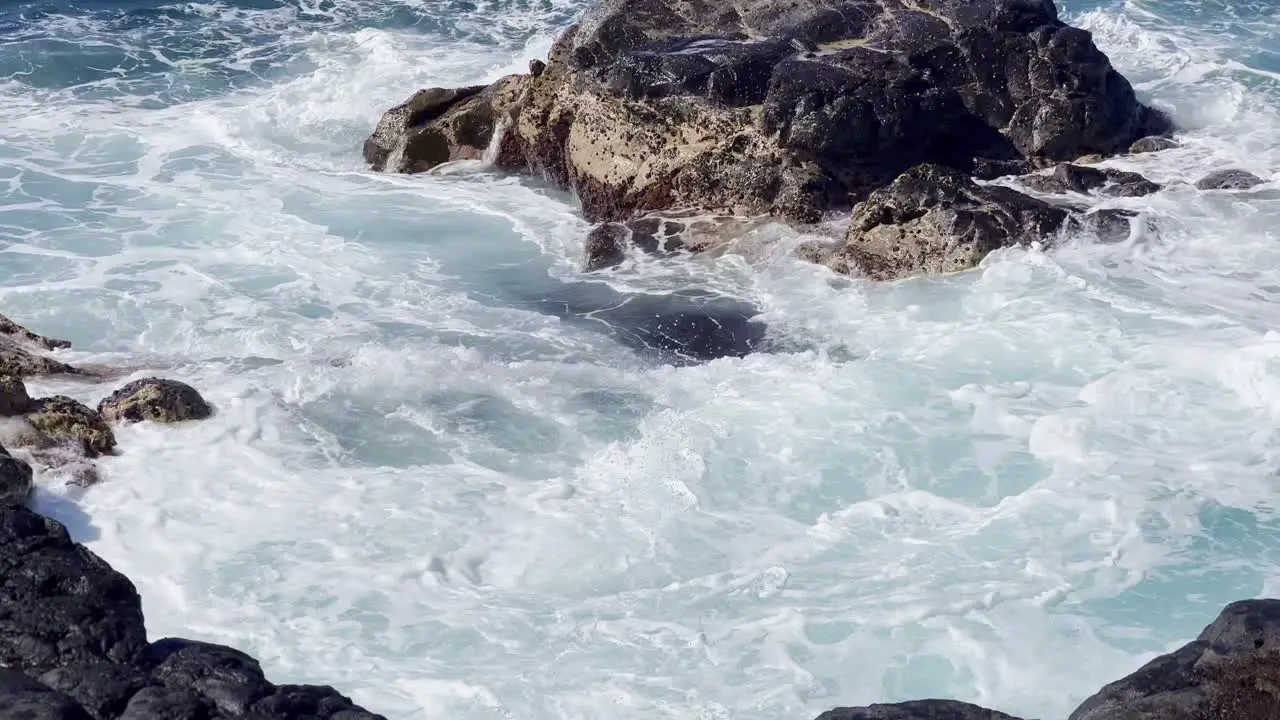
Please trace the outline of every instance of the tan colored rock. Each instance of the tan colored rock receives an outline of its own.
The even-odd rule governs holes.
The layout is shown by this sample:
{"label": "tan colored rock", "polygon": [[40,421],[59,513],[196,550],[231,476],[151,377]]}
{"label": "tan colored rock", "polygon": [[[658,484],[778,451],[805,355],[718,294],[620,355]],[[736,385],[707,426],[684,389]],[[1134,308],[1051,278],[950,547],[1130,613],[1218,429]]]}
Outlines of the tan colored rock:
{"label": "tan colored rock", "polygon": [[66,396],[54,396],[33,401],[33,409],[27,416],[27,420],[33,428],[52,438],[68,438],[81,442],[86,456],[91,457],[111,453],[116,444],[113,432],[103,418],[96,412],[78,401]]}

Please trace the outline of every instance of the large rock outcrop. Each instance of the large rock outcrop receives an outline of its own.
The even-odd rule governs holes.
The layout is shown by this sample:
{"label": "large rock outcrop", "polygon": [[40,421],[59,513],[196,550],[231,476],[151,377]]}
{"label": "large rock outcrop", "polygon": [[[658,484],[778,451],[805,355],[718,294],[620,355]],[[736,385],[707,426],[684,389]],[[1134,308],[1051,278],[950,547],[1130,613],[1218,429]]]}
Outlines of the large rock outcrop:
{"label": "large rock outcrop", "polygon": [[1105,156],[1125,151],[1133,142],[1170,131],[1168,118],[1141,104],[1086,31],[1064,25],[1051,0],[700,0],[602,0],[557,40],[545,65],[537,63],[530,74],[505,77],[488,87],[423,90],[386,113],[363,149],[374,168],[417,173],[451,160],[485,157],[499,167],[532,171],[576,193],[589,220],[622,222],[647,212],[686,208],[736,215],[769,215],[800,222],[817,221],[826,211],[847,209],[913,166],[932,163],[989,179],[1091,154]]}
{"label": "large rock outcrop", "polygon": [[266,679],[256,660],[232,648],[173,637],[148,644],[139,597],[132,583],[92,552],[72,541],[62,525],[23,507],[0,507],[0,717],[39,720],[194,720],[382,720],[328,686],[274,685]]}

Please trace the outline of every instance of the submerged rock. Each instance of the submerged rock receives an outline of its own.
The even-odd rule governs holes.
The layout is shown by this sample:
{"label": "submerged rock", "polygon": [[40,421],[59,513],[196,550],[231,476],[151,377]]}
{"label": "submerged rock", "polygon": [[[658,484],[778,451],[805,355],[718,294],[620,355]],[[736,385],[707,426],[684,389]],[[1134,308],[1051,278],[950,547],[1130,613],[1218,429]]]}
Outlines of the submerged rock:
{"label": "submerged rock", "polygon": [[0,380],[0,416],[9,416],[20,415],[26,412],[31,406],[31,400],[27,392],[25,385],[20,377],[12,376],[2,376]]}
{"label": "submerged rock", "polygon": [[1143,138],[1138,140],[1131,145],[1129,149],[1129,154],[1140,154],[1161,151],[1176,148],[1178,145],[1176,141],[1166,137],[1153,136]]}
{"label": "submerged rock", "polygon": [[150,377],[131,382],[118,389],[98,404],[98,412],[107,422],[138,422],[146,420],[155,422],[168,423],[209,418],[213,410],[200,394],[188,384],[173,380]]}
{"label": "submerged rock", "polygon": [[1069,217],[1068,211],[1002,186],[980,186],[961,173],[941,166],[923,165],[904,173],[891,186],[875,193],[855,209],[848,234],[842,247],[817,259],[841,273],[858,274],[875,279],[893,279],[921,273],[945,273],[973,268],[991,251],[1012,245],[1046,239],[1064,227]]}
{"label": "submerged rock", "polygon": [[419,172],[451,160],[479,157],[489,148],[496,167],[529,171],[576,193],[592,221],[626,221],[651,210],[688,209],[745,216],[770,215],[802,222],[818,220],[827,210],[846,209],[912,166],[927,163],[989,174],[1040,163],[1122,152],[1140,138],[1169,132],[1168,118],[1138,102],[1129,83],[1115,71],[1086,31],[1064,25],[1051,2],[1015,0],[937,0],[921,5],[888,0],[762,0],[745,5],[727,0],[604,0],[558,39],[545,62],[528,75],[508,76],[486,88],[424,89],[385,115],[365,145],[365,157],[376,169]]}
{"label": "submerged rock", "polygon": [[1155,658],[1127,677],[1107,685],[1073,712],[1068,720],[1197,720],[1206,719],[1261,720],[1275,718],[1280,710],[1280,599],[1238,601],[1231,604],[1193,641],[1171,653]]}
{"label": "submerged rock", "polygon": [[1122,171],[1109,168],[1095,168],[1069,164],[1058,164],[1050,174],[1034,174],[1024,176],[1018,179],[1025,185],[1040,192],[1055,193],[1075,192],[1086,193],[1097,190],[1108,196],[1142,196],[1157,192],[1162,187],[1137,173]]}
{"label": "submerged rock", "polygon": [[890,704],[875,704],[864,707],[837,708],[819,715],[817,720],[1020,720],[1012,716],[967,703],[950,700],[921,700]]}
{"label": "submerged rock", "polygon": [[1211,173],[1197,182],[1196,187],[1202,190],[1232,190],[1249,189],[1266,182],[1257,176],[1247,171],[1238,169],[1226,169]]}
{"label": "submerged rock", "polygon": [[35,429],[52,438],[70,438],[82,443],[85,455],[91,457],[111,453],[116,443],[112,430],[98,413],[78,401],[66,396],[55,396],[34,400],[27,420]]}
{"label": "submerged rock", "polygon": [[33,489],[33,472],[31,466],[22,460],[12,457],[5,448],[0,447],[0,508],[4,508],[24,505],[29,497]]}

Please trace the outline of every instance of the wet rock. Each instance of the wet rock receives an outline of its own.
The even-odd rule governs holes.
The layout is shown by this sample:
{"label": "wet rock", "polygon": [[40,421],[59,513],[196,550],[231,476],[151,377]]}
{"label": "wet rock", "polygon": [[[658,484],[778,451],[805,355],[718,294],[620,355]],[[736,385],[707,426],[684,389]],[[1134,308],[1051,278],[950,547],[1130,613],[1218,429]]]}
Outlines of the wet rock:
{"label": "wet rock", "polygon": [[967,703],[950,700],[920,700],[891,704],[875,704],[864,707],[837,708],[823,713],[816,720],[1020,720],[1012,716]]}
{"label": "wet rock", "polygon": [[348,698],[331,687],[325,686],[286,685],[276,687],[273,694],[255,703],[252,709],[253,717],[283,718],[288,720],[315,718],[319,720],[377,720],[380,716],[374,715],[356,705]]}
{"label": "wet rock", "polygon": [[1107,196],[1139,196],[1151,194],[1160,190],[1160,186],[1137,173],[1129,172],[1108,168],[1096,168],[1070,164],[1058,164],[1050,174],[1031,174],[1019,178],[1024,185],[1041,192],[1054,193],[1076,192],[1087,193],[1096,190]]}
{"label": "wet rock", "polygon": [[1226,169],[1211,173],[1197,182],[1196,187],[1202,190],[1233,190],[1248,189],[1264,183],[1265,181],[1252,173],[1238,169]]}
{"label": "wet rock", "polygon": [[1280,599],[1238,601],[1230,604],[1196,639],[1171,653],[1155,658],[1130,675],[1106,686],[1071,713],[1070,720],[1193,720],[1227,718],[1246,720],[1274,718],[1280,705]]}
{"label": "wet rock", "polygon": [[0,446],[0,508],[5,508],[25,505],[33,489],[33,472],[31,466],[22,460],[12,457],[4,448]]}
{"label": "wet rock", "polygon": [[73,699],[16,671],[0,668],[0,717],[9,720],[94,720]]}
{"label": "wet rock", "polygon": [[15,323],[7,317],[0,313],[0,335],[8,336],[12,339],[48,350],[64,349],[71,347],[71,342],[64,340],[51,338],[39,335]]}
{"label": "wet rock", "polygon": [[98,414],[108,422],[138,422],[146,420],[164,423],[203,419],[212,416],[212,409],[199,393],[189,385],[173,380],[150,377],[131,382],[118,389],[98,404]]}
{"label": "wet rock", "polygon": [[254,702],[269,695],[273,688],[266,679],[257,661],[242,652],[223,646],[175,638],[168,638],[155,642],[150,649],[151,662],[155,665],[152,674],[153,681],[168,688],[190,690],[209,702],[221,713],[235,717],[244,715]]}
{"label": "wet rock", "polygon": [[693,209],[724,215],[769,215],[799,222],[814,222],[830,210],[844,210],[915,165],[929,163],[986,176],[1091,154],[1110,157],[1142,137],[1169,132],[1168,118],[1138,102],[1129,83],[1113,69],[1088,32],[1064,25],[1052,3],[997,0],[936,0],[925,8],[890,0],[762,0],[745,5],[727,0],[610,0],[596,4],[555,42],[544,66],[483,88],[423,90],[385,115],[364,148],[367,161],[376,168],[414,173],[494,147],[497,167],[530,172],[576,193],[589,220],[624,222],[654,210]]}
{"label": "wet rock", "polygon": [[18,377],[59,374],[81,374],[80,370],[67,364],[39,354],[27,346],[1,334],[0,336],[0,375]]}
{"label": "wet rock", "polygon": [[80,439],[71,437],[51,437],[37,429],[25,418],[14,417],[0,420],[0,441],[22,454],[42,476],[51,475],[64,477],[70,485],[87,487],[97,483],[99,476],[97,468],[86,454],[84,443]]}
{"label": "wet rock", "polygon": [[1134,142],[1129,149],[1129,154],[1139,154],[1155,152],[1176,148],[1178,143],[1167,137],[1152,136],[1140,139]]}
{"label": "wet rock", "polygon": [[112,430],[98,413],[78,401],[66,396],[56,396],[34,400],[27,420],[35,429],[52,438],[69,438],[80,442],[87,457],[93,457],[112,452],[116,443]]}
{"label": "wet rock", "polygon": [[1049,238],[1063,228],[1069,216],[1068,211],[1002,186],[981,186],[955,170],[928,164],[906,172],[887,188],[878,191],[854,210],[851,226],[843,246],[823,258],[823,262],[839,272],[858,274],[875,279],[893,279],[921,273],[945,273],[973,268],[992,250]]}
{"label": "wet rock", "polygon": [[146,657],[147,643],[139,597],[132,583],[83,546],[72,542],[63,526],[24,507],[0,508],[0,665],[35,676],[72,664],[108,662],[136,665]]}
{"label": "wet rock", "polygon": [[124,712],[119,716],[118,720],[221,720],[221,716],[216,715],[211,706],[193,691],[180,688],[174,689],[157,686],[149,686],[136,693],[130,700]]}
{"label": "wet rock", "polygon": [[626,257],[626,248],[630,243],[630,230],[622,223],[604,223],[592,229],[585,241],[585,258],[584,269],[589,272],[615,266],[623,262]]}
{"label": "wet rock", "polygon": [[39,678],[42,683],[65,694],[76,701],[96,720],[113,720],[122,714],[133,696],[149,683],[147,675],[142,669],[126,665],[102,662],[73,664],[47,672]]}
{"label": "wet rock", "polygon": [[532,59],[529,64],[529,75],[534,78],[540,77],[546,68],[546,63],[537,59]]}
{"label": "wet rock", "polygon": [[505,124],[522,90],[518,76],[509,76],[488,87],[478,86],[456,89],[435,88],[417,91],[409,100],[386,113],[364,147],[365,160],[377,169],[405,173],[422,172],[449,161],[482,159],[497,130]]}
{"label": "wet rock", "polygon": [[30,407],[31,401],[21,377],[11,376],[2,376],[0,380],[0,416],[11,416],[24,414]]}

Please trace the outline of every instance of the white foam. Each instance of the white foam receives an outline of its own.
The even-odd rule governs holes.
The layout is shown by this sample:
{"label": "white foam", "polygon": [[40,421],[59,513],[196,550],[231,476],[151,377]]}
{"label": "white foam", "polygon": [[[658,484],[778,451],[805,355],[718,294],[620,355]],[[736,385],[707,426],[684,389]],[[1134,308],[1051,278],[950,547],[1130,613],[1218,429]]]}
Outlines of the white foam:
{"label": "white foam", "polygon": [[[996,252],[974,273],[881,285],[840,277],[788,255],[804,238],[775,224],[756,228],[720,257],[638,258],[589,280],[623,292],[672,293],[692,286],[752,302],[795,350],[679,368],[650,366],[609,338],[531,307],[554,283],[579,280],[584,223],[561,193],[466,165],[446,175],[388,176],[365,171],[358,147],[381,111],[420,87],[481,82],[524,67],[583,3],[482,4],[475,12],[426,2],[306,2],[271,11],[193,3],[199,26],[175,21],[169,32],[223,49],[180,60],[159,44],[170,84],[107,76],[71,89],[36,90],[16,79],[0,87],[10,111],[0,169],[11,193],[0,211],[0,305],[11,317],[78,342],[67,358],[187,379],[219,408],[213,420],[179,427],[131,426],[118,430],[123,455],[103,461],[104,481],[74,502],[48,477],[39,502],[138,584],[153,637],[176,633],[237,645],[257,655],[273,680],[329,683],[391,718],[802,718],[836,705],[950,695],[1028,717],[1064,717],[1084,695],[1197,632],[1223,603],[1274,588],[1278,381],[1276,361],[1277,201],[1256,193],[1200,193],[1184,183],[1215,167],[1240,166],[1272,178],[1279,104],[1266,69],[1249,70],[1208,30],[1177,21],[1178,6],[1153,1],[1077,14],[1124,72],[1189,127],[1178,150],[1111,161],[1171,186],[1150,198],[1107,201],[1147,211],[1160,230],[1128,243]],[[114,42],[137,56],[150,39],[70,16],[50,20],[44,31]],[[111,386],[52,379],[31,388],[97,401]],[[397,12],[421,20],[416,30],[389,20]],[[244,31],[218,40],[220,25]]]}

